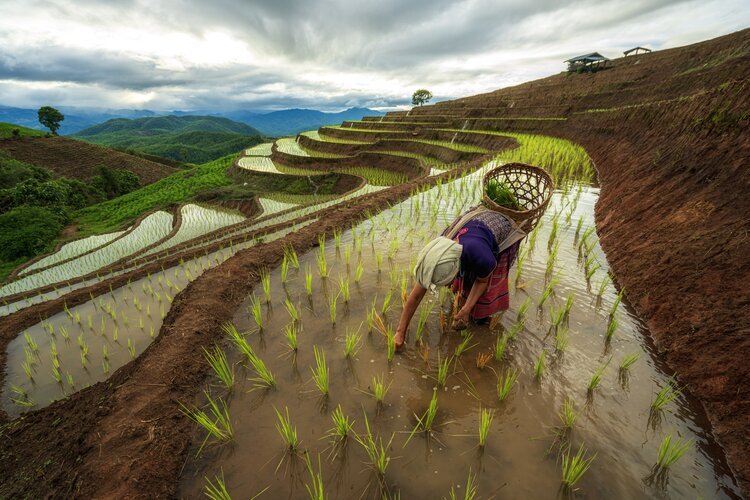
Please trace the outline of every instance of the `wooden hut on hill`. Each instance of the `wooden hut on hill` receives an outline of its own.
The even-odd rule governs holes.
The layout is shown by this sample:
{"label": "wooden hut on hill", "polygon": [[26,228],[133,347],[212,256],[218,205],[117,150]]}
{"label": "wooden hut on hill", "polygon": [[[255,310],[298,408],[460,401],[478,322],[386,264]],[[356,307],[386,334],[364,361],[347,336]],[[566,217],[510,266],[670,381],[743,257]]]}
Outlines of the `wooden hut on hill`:
{"label": "wooden hut on hill", "polygon": [[643,47],[638,46],[625,51],[624,52],[624,56],[626,57],[632,54],[636,55],[640,53],[650,53],[652,49],[650,49]]}
{"label": "wooden hut on hill", "polygon": [[609,59],[596,52],[591,53],[575,57],[565,61],[568,65],[568,72],[593,72],[605,68]]}

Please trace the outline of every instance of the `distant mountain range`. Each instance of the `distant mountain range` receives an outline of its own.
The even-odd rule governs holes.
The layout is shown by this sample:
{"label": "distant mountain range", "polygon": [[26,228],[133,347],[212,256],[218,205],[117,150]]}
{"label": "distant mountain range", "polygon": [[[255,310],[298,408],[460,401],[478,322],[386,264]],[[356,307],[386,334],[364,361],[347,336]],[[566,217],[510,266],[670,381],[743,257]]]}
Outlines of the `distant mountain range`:
{"label": "distant mountain range", "polygon": [[204,163],[255,145],[263,141],[259,131],[245,124],[233,121],[227,118],[212,116],[160,116],[132,119],[116,118],[83,130],[71,136],[96,144],[168,158],[182,162],[193,163]]}
{"label": "distant mountain range", "polygon": [[[316,129],[321,126],[338,124],[346,120],[357,120],[365,116],[374,116],[384,114],[367,108],[352,108],[336,113],[330,113],[305,109],[290,109],[266,113],[239,110],[222,113],[203,111],[188,112],[184,111],[162,112],[147,110],[109,109],[66,107],[57,107],[66,116],[58,132],[62,135],[70,135],[110,120],[120,118],[134,119],[166,116],[170,115],[179,117],[201,115],[227,118],[253,127],[266,136],[279,136],[294,135],[302,131]],[[30,109],[4,106],[0,105],[0,122],[7,122],[41,130],[44,128],[39,124],[36,109]]]}
{"label": "distant mountain range", "polygon": [[347,120],[358,120],[365,116],[378,116],[384,114],[367,108],[352,108],[336,113],[328,113],[315,110],[303,109],[290,109],[263,114],[256,114],[251,112],[241,111],[228,112],[222,115],[234,120],[250,125],[261,131],[267,136],[280,136],[295,135],[300,132],[316,129],[325,125],[336,125]]}

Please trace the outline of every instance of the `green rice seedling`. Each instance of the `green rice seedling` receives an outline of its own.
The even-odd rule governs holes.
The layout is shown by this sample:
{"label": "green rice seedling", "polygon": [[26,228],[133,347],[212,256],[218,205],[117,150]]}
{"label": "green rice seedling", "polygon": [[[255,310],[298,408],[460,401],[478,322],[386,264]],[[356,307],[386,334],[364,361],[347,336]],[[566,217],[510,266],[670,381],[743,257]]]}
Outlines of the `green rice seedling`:
{"label": "green rice seedling", "polygon": [[339,283],[340,290],[339,293],[342,297],[345,304],[348,304],[350,296],[349,277],[348,279],[348,275],[346,278],[341,277]]}
{"label": "green rice seedling", "polygon": [[[470,468],[466,485],[464,491],[463,500],[474,500],[477,494],[476,475],[473,474]],[[461,496],[455,492],[453,485],[449,494],[448,500],[458,500]]]}
{"label": "green rice seedling", "polygon": [[376,250],[375,258],[376,260],[376,267],[379,274],[382,270],[382,263],[383,259],[381,254]]}
{"label": "green rice seedling", "polygon": [[309,263],[306,263],[305,270],[305,287],[308,297],[312,297],[312,281],[313,277],[311,269]]}
{"label": "green rice seedling", "polygon": [[344,353],[346,358],[353,358],[358,352],[361,346],[362,336],[358,332],[362,325],[360,323],[360,327],[356,331],[347,327],[345,338]]}
{"label": "green rice seedling", "polygon": [[515,340],[519,333],[521,333],[526,326],[526,319],[522,318],[520,320],[515,322],[511,326],[506,333],[509,341]]}
{"label": "green rice seedling", "polygon": [[516,270],[515,279],[514,283],[517,288],[519,287],[520,280],[523,270],[523,266],[527,257],[529,253],[528,247],[520,252],[516,261]]}
{"label": "green rice seedling", "polygon": [[548,243],[548,248],[552,248],[557,240],[559,225],[558,221],[560,214],[558,211],[552,219],[552,225],[549,236]]}
{"label": "green rice seedling", "polygon": [[439,387],[445,387],[446,382],[449,368],[450,364],[453,359],[453,356],[449,357],[442,361],[439,351],[438,353],[438,363],[437,382]]}
{"label": "green rice seedling", "polygon": [[281,268],[281,281],[284,285],[287,281],[288,274],[289,268],[289,263],[286,254],[285,254],[282,259]]}
{"label": "green rice seedling", "polygon": [[296,352],[298,350],[298,346],[297,329],[296,324],[294,321],[289,324],[285,326],[284,331],[285,338],[287,339],[287,344],[292,351]]}
{"label": "green rice seedling", "polygon": [[545,271],[545,276],[551,276],[554,270],[555,264],[556,266],[558,256],[559,248],[559,242],[556,242],[552,248],[549,253]]}
{"label": "green rice seedling", "polygon": [[296,426],[292,425],[289,415],[288,407],[285,407],[285,416],[280,413],[275,407],[274,410],[277,416],[276,428],[281,437],[285,447],[290,452],[294,452],[297,450],[299,443],[297,436]]}
{"label": "green rice seedling", "polygon": [[386,295],[384,299],[383,304],[381,308],[381,314],[385,315],[390,308],[391,304],[392,294],[392,290],[389,290]]}
{"label": "green rice seedling", "polygon": [[516,382],[518,377],[518,373],[516,369],[510,367],[504,372],[506,373],[498,378],[497,391],[498,397],[500,401],[505,400],[508,396],[512,388]]}
{"label": "green rice seedling", "polygon": [[263,292],[265,297],[266,303],[270,303],[271,299],[271,293],[270,272],[267,267],[260,268],[260,275],[262,287]]}
{"label": "green rice seedling", "polygon": [[385,380],[383,375],[381,375],[380,378],[373,376],[372,381],[372,393],[375,398],[377,404],[382,404],[391,384],[385,384]]}
{"label": "green rice seedling", "polygon": [[632,365],[638,361],[640,357],[640,353],[633,353],[623,357],[622,361],[620,362],[619,369],[620,372],[625,372],[629,370]]}
{"label": "green rice seedling", "polygon": [[574,297],[573,293],[569,293],[566,298],[566,301],[563,307],[564,314],[563,315],[563,319],[564,321],[568,321],[570,316],[570,313],[574,304]]}
{"label": "green rice seedling", "polygon": [[672,436],[669,434],[664,437],[659,446],[657,454],[656,467],[663,470],[669,469],[675,463],[691,448],[692,444],[689,440],[685,441],[681,438],[678,438],[676,442],[672,442]]}
{"label": "green rice seedling", "polygon": [[235,381],[235,376],[233,368],[229,363],[223,350],[217,346],[215,346],[213,352],[209,351],[204,348],[204,356],[216,375],[226,388],[231,390]]}
{"label": "green rice seedling", "polygon": [[250,298],[250,311],[259,330],[262,330],[263,326],[263,317],[262,313],[260,300],[254,294]]}
{"label": "green rice seedling", "polygon": [[494,410],[482,409],[480,413],[479,428],[479,446],[483,448],[486,444],[487,438],[491,427],[492,421],[494,417]]}
{"label": "green rice seedling", "polygon": [[306,466],[310,475],[311,483],[305,485],[306,489],[311,500],[325,500],[326,497],[325,492],[321,467],[320,456],[318,454],[318,471],[315,472],[309,457],[309,454],[306,450],[305,454],[306,462]]}
{"label": "green rice seedling", "polygon": [[337,307],[338,293],[337,295],[329,297],[329,317],[332,325],[336,324]]}
{"label": "green rice seedling", "polygon": [[555,335],[555,351],[560,354],[564,352],[568,346],[569,340],[569,331],[567,327],[561,327],[556,330]]}
{"label": "green rice seedling", "polygon": [[574,239],[574,241],[577,241],[579,237],[582,227],[584,220],[583,216],[580,216],[577,223],[576,228]]}
{"label": "green rice seedling", "polygon": [[618,322],[616,317],[612,317],[609,322],[607,327],[606,334],[606,341],[610,341],[616,331],[618,326]]}
{"label": "green rice seedling", "polygon": [[454,358],[458,358],[463,354],[478,344],[469,345],[473,338],[473,334],[469,331],[464,337],[462,341],[456,346],[454,354]]}
{"label": "green rice seedling", "polygon": [[191,409],[180,402],[181,412],[201,427],[208,433],[199,448],[197,455],[199,455],[210,437],[223,442],[227,442],[233,440],[233,430],[226,402],[222,399],[214,400],[208,391],[204,391],[208,404],[208,413],[201,409],[195,408]]}
{"label": "green rice seedling", "polygon": [[325,254],[325,235],[321,235],[319,238],[319,247],[317,255],[317,261],[319,273],[320,277],[324,279],[328,277],[328,272],[326,259]]}
{"label": "green rice seedling", "polygon": [[425,326],[434,307],[434,302],[430,301],[422,305],[419,316],[417,327],[416,336],[416,340],[419,341],[421,340],[423,335]]}
{"label": "green rice seedling", "polygon": [[567,491],[572,490],[577,482],[581,479],[592,463],[596,456],[595,454],[589,458],[585,449],[582,444],[577,452],[572,458],[570,447],[562,456],[562,482],[563,488]]}
{"label": "green rice seedling", "polygon": [[393,361],[395,354],[396,349],[395,340],[395,335],[393,331],[391,326],[389,325],[386,331],[387,353],[387,359],[389,363]]}
{"label": "green rice seedling", "polygon": [[654,411],[662,411],[667,405],[678,397],[681,392],[681,388],[674,386],[674,379],[670,378],[667,382],[656,394],[651,404],[651,409]]}
{"label": "green rice seedling", "polygon": [[622,288],[615,299],[615,300],[610,311],[610,317],[613,318],[618,308],[620,303],[621,303],[624,292],[624,288]]}
{"label": "green rice seedling", "polygon": [[517,315],[517,320],[521,320],[526,317],[527,312],[529,307],[530,307],[532,301],[531,297],[527,297],[524,301],[519,307]]}
{"label": "green rice seedling", "polygon": [[362,260],[358,261],[357,266],[355,269],[354,278],[355,283],[359,283],[361,279],[364,272],[364,268],[361,261]]}
{"label": "green rice seedling", "polygon": [[530,253],[535,247],[540,228],[543,226],[543,220],[539,220],[536,226],[532,231],[529,237],[528,246]]}
{"label": "green rice seedling", "polygon": [[351,256],[351,247],[347,246],[345,248],[344,255],[344,259],[346,268],[349,269],[350,262]]}
{"label": "green rice seedling", "polygon": [[594,225],[592,225],[587,228],[584,232],[579,242],[579,251],[581,250],[586,243],[589,237],[594,233],[596,229]]}
{"label": "green rice seedling", "polygon": [[572,428],[577,418],[571,399],[566,398],[563,403],[562,409],[559,415],[562,425],[566,429]]}
{"label": "green rice seedling", "polygon": [[550,310],[550,316],[552,327],[556,329],[560,327],[563,322],[565,318],[565,311],[564,306],[557,308],[551,305]]}
{"label": "green rice seedling", "polygon": [[221,327],[224,332],[235,345],[246,357],[256,374],[256,378],[250,379],[255,382],[256,387],[271,387],[275,385],[275,380],[272,374],[263,361],[256,354],[243,336],[239,333],[234,325],[230,323],[226,323]]}
{"label": "green rice seedling", "polygon": [[491,179],[486,185],[485,189],[486,189],[487,196],[499,205],[515,210],[519,210],[520,206],[512,190],[501,182],[495,179]]}
{"label": "green rice seedling", "polygon": [[498,336],[495,345],[494,352],[494,356],[496,361],[502,361],[506,348],[509,336],[505,334],[501,336]]}
{"label": "green rice seedling", "polygon": [[30,335],[28,332],[24,332],[24,337],[27,345],[31,351],[32,352],[37,353],[39,349],[38,345]]}
{"label": "green rice seedling", "polygon": [[337,250],[340,248],[342,232],[339,228],[335,228],[333,231],[334,242],[335,244],[335,249]]}
{"label": "green rice seedling", "polygon": [[606,363],[597,368],[591,378],[587,388],[589,394],[593,394],[593,391],[598,388],[601,383],[601,380],[604,372],[608,365],[611,360],[611,357]]}
{"label": "green rice seedling", "polygon": [[328,396],[329,392],[329,371],[326,360],[325,353],[316,346],[314,346],[314,355],[316,363],[315,368],[311,368],[313,376],[313,380],[316,386],[320,391],[323,396]]}
{"label": "green rice seedling", "polygon": [[128,343],[127,345],[129,353],[130,353],[131,359],[135,359],[136,355],[135,345],[134,344],[130,338],[128,338]]}
{"label": "green rice seedling", "polygon": [[215,476],[214,479],[215,483],[211,481],[208,477],[203,477],[206,481],[203,491],[206,497],[212,500],[231,500],[231,497],[227,489],[225,482],[223,470],[221,472],[221,476]]}
{"label": "green rice seedling", "polygon": [[604,277],[600,283],[598,288],[597,295],[598,298],[601,298],[606,288],[612,281],[611,277],[609,273],[606,273]]}
{"label": "green rice seedling", "polygon": [[336,441],[341,442],[347,439],[347,438],[353,431],[354,420],[350,421],[349,417],[345,415],[340,404],[338,405],[331,415],[333,421],[334,427],[330,429],[326,435],[328,437],[332,437]]}
{"label": "green rice seedling", "polygon": [[34,371],[33,366],[28,360],[24,360],[22,363],[22,367],[27,377],[33,382],[34,380]]}
{"label": "green rice seedling", "polygon": [[539,380],[542,378],[546,367],[546,351],[543,349],[540,354],[535,363],[534,368],[535,378]]}
{"label": "green rice seedling", "polygon": [[433,394],[427,409],[422,416],[414,415],[417,420],[417,422],[409,438],[404,445],[405,447],[413,435],[419,430],[427,432],[431,432],[434,424],[438,409],[437,390],[433,389]]}
{"label": "green rice seedling", "polygon": [[285,244],[284,249],[284,254],[291,265],[294,269],[299,269],[300,265],[296,252],[294,248],[291,244]]}
{"label": "green rice seedling", "polygon": [[555,278],[548,283],[539,300],[538,305],[541,308],[544,304],[554,292],[555,286],[559,283],[559,279]]}
{"label": "green rice seedling", "polygon": [[376,440],[373,436],[366,413],[364,415],[366,432],[363,438],[355,434],[355,438],[360,445],[364,448],[368,458],[370,466],[382,480],[384,476],[391,459],[388,452],[393,440],[393,434],[388,442],[384,444],[382,437],[380,437]]}
{"label": "green rice seedling", "polygon": [[284,304],[287,311],[291,318],[293,322],[297,323],[300,319],[300,313],[298,308],[292,303],[288,297],[287,297]]}

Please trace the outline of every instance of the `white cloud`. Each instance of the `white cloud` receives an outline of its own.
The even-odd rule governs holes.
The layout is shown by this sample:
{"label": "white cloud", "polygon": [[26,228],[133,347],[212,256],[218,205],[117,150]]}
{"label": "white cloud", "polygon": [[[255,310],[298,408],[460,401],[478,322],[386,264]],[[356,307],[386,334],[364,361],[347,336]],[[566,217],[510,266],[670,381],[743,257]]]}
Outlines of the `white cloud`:
{"label": "white cloud", "polygon": [[44,104],[215,110],[241,107],[255,109],[301,106],[330,110],[355,105],[385,107],[407,105],[412,88],[427,87],[440,99],[482,93],[560,71],[565,58],[595,49],[613,58],[635,44],[661,49],[699,41],[747,27],[750,15],[743,0],[606,0],[602,2],[559,0],[411,0],[296,2],[292,0],[215,0],[211,2],[184,0],[111,0],[32,0],[25,2],[0,0],[0,104],[33,107]]}

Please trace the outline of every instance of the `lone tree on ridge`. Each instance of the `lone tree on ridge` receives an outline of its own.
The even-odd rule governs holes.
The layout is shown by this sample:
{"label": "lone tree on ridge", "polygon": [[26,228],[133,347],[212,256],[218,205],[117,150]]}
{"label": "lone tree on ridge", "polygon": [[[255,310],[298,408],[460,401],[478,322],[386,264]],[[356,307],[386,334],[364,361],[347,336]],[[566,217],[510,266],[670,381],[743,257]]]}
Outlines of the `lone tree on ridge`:
{"label": "lone tree on ridge", "polygon": [[425,89],[419,89],[414,92],[412,98],[412,104],[416,106],[417,105],[421,106],[430,100],[433,96],[429,90]]}
{"label": "lone tree on ridge", "polygon": [[60,126],[60,122],[64,121],[64,116],[61,112],[54,108],[49,106],[43,106],[38,111],[38,118],[39,122],[50,130],[53,135],[58,135],[57,132]]}

